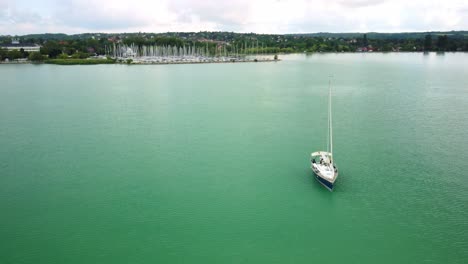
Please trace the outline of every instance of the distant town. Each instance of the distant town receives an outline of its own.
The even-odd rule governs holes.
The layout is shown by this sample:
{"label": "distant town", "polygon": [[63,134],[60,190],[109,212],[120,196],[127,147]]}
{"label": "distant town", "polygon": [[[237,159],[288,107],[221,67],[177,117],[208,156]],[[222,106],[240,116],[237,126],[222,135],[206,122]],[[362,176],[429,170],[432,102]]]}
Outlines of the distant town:
{"label": "distant town", "polygon": [[110,63],[117,61],[131,63],[137,58],[150,56],[162,58],[154,61],[163,62],[165,57],[196,57],[196,61],[202,62],[208,58],[223,58],[222,60],[234,61],[242,56],[254,56],[284,53],[344,52],[426,52],[430,51],[445,52],[457,52],[468,51],[468,31],[450,31],[446,32],[386,33],[324,33],[275,35],[248,33],[216,32],[130,33],[90,33],[70,35],[62,34],[35,34],[19,36],[0,36],[0,62],[42,62],[71,64],[75,63],[79,64]]}

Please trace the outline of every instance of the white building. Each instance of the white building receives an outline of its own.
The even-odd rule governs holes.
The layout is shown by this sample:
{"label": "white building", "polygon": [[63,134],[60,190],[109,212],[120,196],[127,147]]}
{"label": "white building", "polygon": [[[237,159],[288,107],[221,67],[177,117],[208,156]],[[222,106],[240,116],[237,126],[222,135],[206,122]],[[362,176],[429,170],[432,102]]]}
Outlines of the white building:
{"label": "white building", "polygon": [[23,49],[26,52],[39,52],[41,47],[40,45],[34,44],[21,44],[19,40],[20,39],[14,38],[11,44],[4,45],[0,45],[0,48],[5,48],[8,50],[19,50]]}

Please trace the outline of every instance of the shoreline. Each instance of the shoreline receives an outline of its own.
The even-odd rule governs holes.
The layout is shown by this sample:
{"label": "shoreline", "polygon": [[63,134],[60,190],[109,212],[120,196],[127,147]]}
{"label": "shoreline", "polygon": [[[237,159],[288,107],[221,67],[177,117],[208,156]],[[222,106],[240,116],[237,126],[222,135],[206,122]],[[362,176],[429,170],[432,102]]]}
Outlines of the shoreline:
{"label": "shoreline", "polygon": [[[251,59],[231,60],[221,61],[222,60],[203,61],[134,61],[130,57],[126,59],[112,59],[108,60],[102,59],[65,59],[58,61],[54,61],[60,59],[52,59],[49,61],[10,61],[6,62],[4,61],[0,61],[0,65],[23,64],[40,64],[63,65],[96,65],[109,64],[132,65],[160,65],[183,64],[202,64],[225,63],[243,63],[266,62],[274,62],[281,61],[281,59],[272,59],[268,58],[262,59],[263,58]],[[380,51],[376,51],[372,52],[306,52],[284,53],[279,53],[279,55],[317,55],[324,54],[387,54],[410,53],[414,53],[427,54],[431,53],[440,54],[449,53],[453,54],[460,53],[468,53],[465,51],[449,51],[439,52],[433,51],[429,52],[419,51],[401,51],[397,52],[393,51],[386,52]],[[261,56],[274,55],[272,54],[262,54]],[[127,61],[128,59],[132,60],[129,64]]]}
{"label": "shoreline", "polygon": [[125,61],[120,62],[107,60],[99,61],[96,60],[87,62],[86,60],[80,60],[76,61],[72,60],[53,61],[49,62],[45,61],[41,62],[25,61],[20,61],[0,62],[0,64],[41,64],[60,65],[64,66],[71,65],[98,65],[107,64],[130,65],[161,65],[184,64],[196,64],[231,63],[231,64],[238,63],[248,63],[273,62],[282,61],[279,59],[276,60],[272,59],[260,59],[252,60],[248,60],[222,61],[164,61],[166,62],[160,61],[153,61],[155,62],[147,61],[133,61],[129,63]]}
{"label": "shoreline", "polygon": [[271,59],[258,59],[256,60],[246,60],[226,61],[183,61],[163,62],[133,62],[129,64],[124,62],[120,63],[121,62],[116,62],[115,64],[137,65],[161,65],[180,64],[206,64],[225,63],[229,63],[233,64],[238,63],[248,63],[267,62],[271,62],[282,61],[279,59],[275,60]]}

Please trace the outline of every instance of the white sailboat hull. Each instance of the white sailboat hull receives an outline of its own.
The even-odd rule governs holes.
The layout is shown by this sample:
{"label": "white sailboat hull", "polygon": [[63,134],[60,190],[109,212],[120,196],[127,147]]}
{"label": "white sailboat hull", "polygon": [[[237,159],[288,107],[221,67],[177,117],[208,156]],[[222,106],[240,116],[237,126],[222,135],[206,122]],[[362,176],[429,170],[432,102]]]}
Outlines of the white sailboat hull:
{"label": "white sailboat hull", "polygon": [[329,190],[332,191],[334,187],[334,184],[338,176],[338,171],[336,167],[337,166],[328,165],[324,165],[315,163],[311,163],[311,168],[314,173],[317,180],[325,187]]}

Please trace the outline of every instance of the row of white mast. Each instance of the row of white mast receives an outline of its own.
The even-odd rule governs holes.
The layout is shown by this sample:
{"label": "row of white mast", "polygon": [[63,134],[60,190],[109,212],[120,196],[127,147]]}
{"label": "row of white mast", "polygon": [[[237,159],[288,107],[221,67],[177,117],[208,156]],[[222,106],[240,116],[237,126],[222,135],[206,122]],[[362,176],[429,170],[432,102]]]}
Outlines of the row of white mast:
{"label": "row of white mast", "polygon": [[[205,46],[187,45],[178,46],[164,45],[138,45],[132,44],[128,45],[119,43],[115,43],[111,46],[105,46],[105,55],[117,58],[118,57],[200,57],[223,56],[227,57],[230,56],[234,56],[238,57],[242,55],[259,55],[259,44],[257,40],[256,46],[254,43],[249,47],[248,43],[244,43],[241,45],[234,45],[229,48],[224,44],[220,48],[216,47],[214,54],[209,48],[207,43]],[[262,42],[261,53],[265,52]]]}

